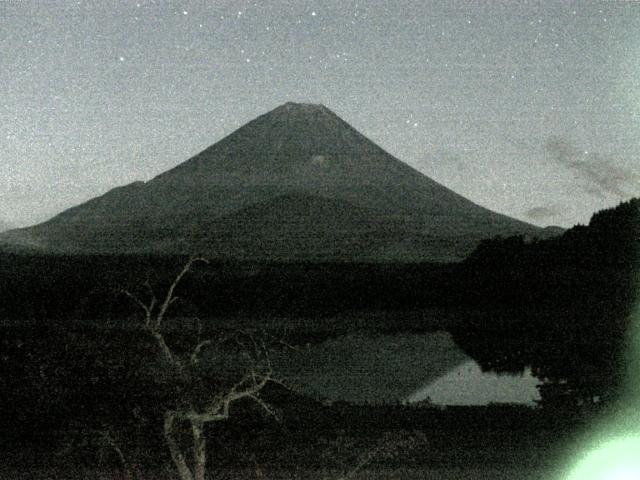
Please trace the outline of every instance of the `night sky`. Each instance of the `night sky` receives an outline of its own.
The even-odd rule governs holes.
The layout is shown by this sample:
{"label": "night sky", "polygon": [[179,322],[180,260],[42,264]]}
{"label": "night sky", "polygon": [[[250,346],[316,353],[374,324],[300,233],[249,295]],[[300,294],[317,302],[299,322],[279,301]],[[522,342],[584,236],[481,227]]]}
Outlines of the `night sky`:
{"label": "night sky", "polygon": [[122,184],[148,179],[196,154],[253,118],[287,101],[322,103],[395,156],[482,206],[540,225],[557,224],[565,226],[587,222],[592,212],[640,193],[640,1],[577,2],[453,2],[333,0],[321,1],[97,1],[16,0],[0,2],[0,218],[21,226],[35,222]]}

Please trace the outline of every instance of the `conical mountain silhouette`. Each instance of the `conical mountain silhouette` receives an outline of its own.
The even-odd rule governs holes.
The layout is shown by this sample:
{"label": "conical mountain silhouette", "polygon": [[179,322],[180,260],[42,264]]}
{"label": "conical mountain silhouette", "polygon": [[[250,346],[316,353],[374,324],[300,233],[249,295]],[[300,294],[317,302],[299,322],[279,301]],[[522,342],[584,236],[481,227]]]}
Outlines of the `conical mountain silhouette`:
{"label": "conical mountain silhouette", "polygon": [[541,229],[480,207],[427,177],[387,153],[322,105],[287,103],[255,119],[192,158],[147,182],[138,182],[112,190],[104,195],[67,210],[41,225],[2,234],[0,240],[33,245],[48,249],[71,252],[109,253],[140,252],[171,253],[203,252],[212,257],[267,261],[330,261],[448,261],[464,258],[482,238],[520,233],[538,235]]}

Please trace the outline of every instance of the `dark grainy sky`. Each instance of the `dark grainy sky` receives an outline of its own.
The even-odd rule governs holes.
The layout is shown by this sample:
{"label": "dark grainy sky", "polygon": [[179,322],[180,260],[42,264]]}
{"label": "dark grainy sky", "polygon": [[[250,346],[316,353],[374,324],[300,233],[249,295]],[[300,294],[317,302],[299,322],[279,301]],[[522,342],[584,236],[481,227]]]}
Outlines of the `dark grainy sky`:
{"label": "dark grainy sky", "polygon": [[253,118],[287,101],[322,103],[398,158],[478,203],[498,211],[542,225],[585,223],[592,212],[640,193],[640,3],[635,1],[546,1],[542,2],[365,0],[227,1],[113,1],[0,0],[0,217],[20,225],[38,221],[118,185],[148,179],[192,156]]}

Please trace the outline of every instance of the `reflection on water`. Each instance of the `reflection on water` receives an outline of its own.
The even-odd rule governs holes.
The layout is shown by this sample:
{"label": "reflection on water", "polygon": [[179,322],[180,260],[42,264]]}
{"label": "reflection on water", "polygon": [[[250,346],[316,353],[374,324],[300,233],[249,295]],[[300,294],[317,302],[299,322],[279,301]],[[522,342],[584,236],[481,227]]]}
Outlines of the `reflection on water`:
{"label": "reflection on water", "polygon": [[444,404],[484,404],[492,402],[508,402],[532,404],[539,397],[535,386],[538,382],[528,371],[521,377],[499,376],[481,372],[475,363],[459,349],[448,333],[436,332],[428,334],[374,336],[360,335],[347,335],[305,348],[282,357],[277,361],[280,374],[297,385],[306,393],[315,397],[333,400],[343,400],[355,403],[415,402],[430,397],[433,403]]}
{"label": "reflection on water", "polygon": [[536,387],[541,381],[533,376],[528,368],[520,375],[500,375],[489,372],[483,372],[475,361],[469,360],[436,380],[425,385],[407,398],[408,403],[429,400],[434,404],[445,405],[483,405],[491,403],[513,403],[535,405],[536,400],[541,399]]}

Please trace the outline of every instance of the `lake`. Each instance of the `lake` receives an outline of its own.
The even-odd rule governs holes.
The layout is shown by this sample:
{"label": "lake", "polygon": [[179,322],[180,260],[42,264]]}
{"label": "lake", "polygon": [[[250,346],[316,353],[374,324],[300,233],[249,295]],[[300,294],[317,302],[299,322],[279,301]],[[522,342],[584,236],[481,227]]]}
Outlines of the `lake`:
{"label": "lake", "polygon": [[527,370],[521,375],[500,375],[482,371],[478,365],[457,346],[449,334],[444,331],[425,334],[368,336],[364,334],[350,334],[305,347],[279,358],[277,366],[283,376],[300,387],[302,391],[317,398],[335,401],[342,400],[354,403],[413,403],[423,401],[429,398],[432,403],[442,405],[485,405],[491,403],[514,403],[532,405],[540,398],[536,386],[540,382]]}

